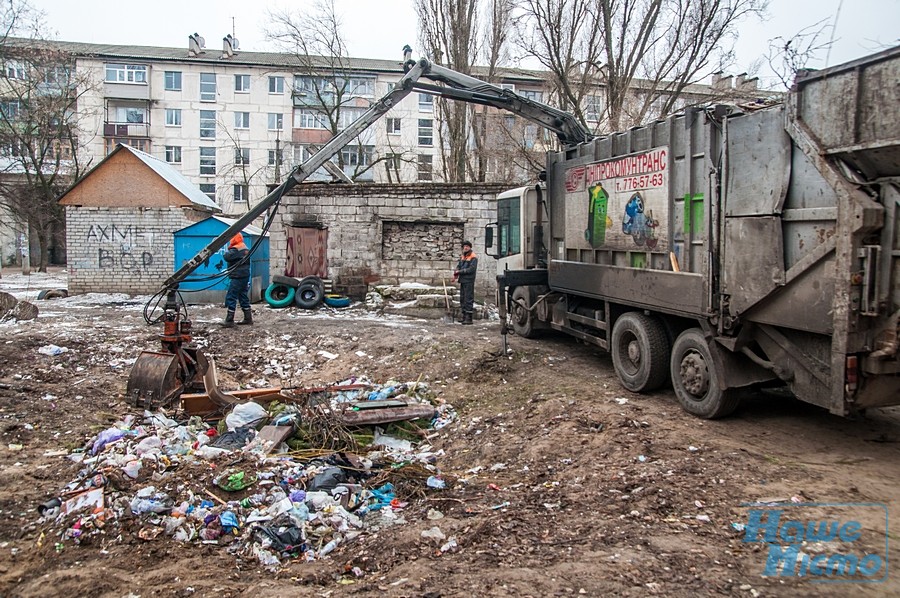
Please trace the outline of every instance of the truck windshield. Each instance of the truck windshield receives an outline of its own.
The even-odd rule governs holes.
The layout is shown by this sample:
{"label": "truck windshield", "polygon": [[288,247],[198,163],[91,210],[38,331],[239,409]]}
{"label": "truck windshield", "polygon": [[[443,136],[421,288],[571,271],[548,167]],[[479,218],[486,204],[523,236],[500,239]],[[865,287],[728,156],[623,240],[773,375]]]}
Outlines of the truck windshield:
{"label": "truck windshield", "polygon": [[519,197],[498,199],[498,257],[505,257],[517,254],[521,252],[520,241],[520,224],[521,220],[520,209],[521,202]]}

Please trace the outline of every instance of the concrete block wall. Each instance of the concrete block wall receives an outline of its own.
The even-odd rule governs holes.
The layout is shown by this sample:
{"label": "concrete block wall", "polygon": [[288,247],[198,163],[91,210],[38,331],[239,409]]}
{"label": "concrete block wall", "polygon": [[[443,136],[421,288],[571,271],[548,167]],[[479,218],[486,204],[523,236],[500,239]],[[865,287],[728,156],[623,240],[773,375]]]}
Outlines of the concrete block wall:
{"label": "concrete block wall", "polygon": [[71,294],[94,292],[118,292],[130,294],[152,294],[159,290],[162,284],[174,271],[174,243],[172,233],[208,216],[197,211],[177,207],[159,208],[101,207],[67,206],[66,211],[66,235],[68,250],[68,289]]}
{"label": "concrete block wall", "polygon": [[[486,225],[496,219],[496,195],[509,189],[508,185],[488,184],[429,184],[368,184],[346,185],[306,184],[297,186],[282,200],[278,215],[270,230],[271,275],[284,274],[287,251],[285,226],[320,224],[328,228],[328,255],[329,276],[334,282],[334,290],[360,298],[371,286],[412,282],[441,286],[443,279],[449,286],[463,238],[472,241],[480,262],[476,284],[476,298],[493,301],[496,287],[496,260],[484,254],[484,230]],[[442,250],[448,234],[455,236],[448,250]],[[416,248],[417,239],[421,240],[423,246]]]}

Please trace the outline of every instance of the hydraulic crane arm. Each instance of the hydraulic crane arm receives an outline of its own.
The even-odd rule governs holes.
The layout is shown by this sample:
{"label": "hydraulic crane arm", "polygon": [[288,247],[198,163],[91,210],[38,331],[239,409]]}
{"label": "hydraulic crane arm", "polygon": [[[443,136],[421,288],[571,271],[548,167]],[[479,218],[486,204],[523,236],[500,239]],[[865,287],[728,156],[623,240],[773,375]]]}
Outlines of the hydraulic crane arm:
{"label": "hydraulic crane arm", "polygon": [[310,158],[296,167],[286,180],[217,237],[195,256],[183,265],[164,282],[164,287],[171,291],[214,253],[224,246],[227,241],[270,208],[276,206],[284,194],[298,184],[303,182],[351,141],[380,118],[413,90],[415,82],[424,73],[425,65],[416,65],[409,69],[391,91],[380,100],[374,104],[355,121],[324,145]]}
{"label": "hydraulic crane arm", "polygon": [[424,58],[417,61],[411,60],[411,50],[408,45],[404,50],[404,68],[408,73],[419,67],[423,71],[421,77],[444,85],[435,85],[416,80],[412,83],[414,88],[446,98],[498,108],[523,117],[554,132],[562,143],[567,146],[572,146],[588,141],[594,137],[572,114],[530,99],[518,95],[512,91],[432,63]]}

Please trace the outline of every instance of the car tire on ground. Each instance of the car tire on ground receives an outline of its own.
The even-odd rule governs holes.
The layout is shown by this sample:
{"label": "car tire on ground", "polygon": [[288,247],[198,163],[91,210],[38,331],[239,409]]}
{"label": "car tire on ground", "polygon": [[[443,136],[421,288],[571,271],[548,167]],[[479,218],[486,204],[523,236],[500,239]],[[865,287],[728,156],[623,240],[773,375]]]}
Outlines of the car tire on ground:
{"label": "car tire on ground", "polygon": [[265,300],[271,307],[278,308],[283,308],[291,305],[294,301],[297,290],[289,286],[272,282],[265,292]]}
{"label": "car tire on ground", "polygon": [[297,288],[301,281],[295,277],[280,275],[274,275],[272,278],[272,282],[276,284],[281,284],[293,288]]}
{"label": "car tire on ground", "polygon": [[335,294],[329,294],[324,296],[324,300],[325,304],[331,307],[338,308],[348,307],[351,302],[350,298],[346,296]]}
{"label": "car tire on ground", "polygon": [[297,306],[306,309],[313,309],[319,306],[322,302],[324,297],[324,293],[320,285],[313,281],[308,280],[301,283],[297,289],[294,301]]}

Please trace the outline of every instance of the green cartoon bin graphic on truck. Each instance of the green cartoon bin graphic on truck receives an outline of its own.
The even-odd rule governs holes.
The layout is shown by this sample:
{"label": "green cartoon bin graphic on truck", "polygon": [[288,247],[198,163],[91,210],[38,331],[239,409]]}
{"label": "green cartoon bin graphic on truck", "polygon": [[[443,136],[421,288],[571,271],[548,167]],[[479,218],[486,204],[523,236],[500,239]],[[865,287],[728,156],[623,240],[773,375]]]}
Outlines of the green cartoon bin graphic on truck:
{"label": "green cartoon bin graphic on truck", "polygon": [[599,181],[588,189],[589,197],[588,225],[585,231],[585,238],[593,248],[601,247],[605,242],[605,236],[607,225],[608,193]]}

